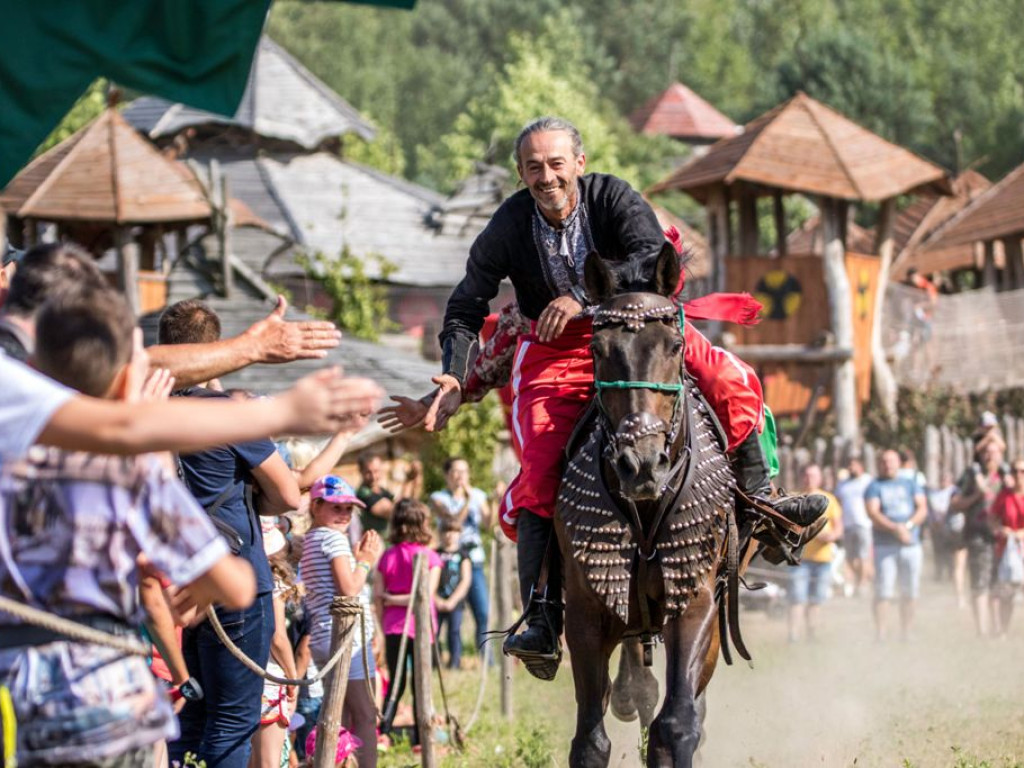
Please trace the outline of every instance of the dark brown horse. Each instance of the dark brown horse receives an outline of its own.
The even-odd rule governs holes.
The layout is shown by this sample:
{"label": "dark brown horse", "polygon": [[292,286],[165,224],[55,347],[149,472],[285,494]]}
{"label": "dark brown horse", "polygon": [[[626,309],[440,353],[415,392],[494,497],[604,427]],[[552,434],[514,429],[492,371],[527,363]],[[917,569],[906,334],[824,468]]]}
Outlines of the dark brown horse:
{"label": "dark brown horse", "polygon": [[725,623],[715,593],[726,599],[719,578],[723,556],[736,565],[739,541],[734,516],[734,478],[722,449],[713,415],[685,375],[683,317],[671,297],[682,269],[677,253],[668,245],[658,257],[653,269],[628,264],[614,270],[594,254],[587,258],[585,273],[587,294],[599,304],[594,317],[593,350],[596,394],[593,409],[570,443],[569,459],[557,503],[556,528],[565,570],[566,615],[565,634],[571,654],[578,712],[569,763],[575,768],[607,766],[611,747],[603,722],[611,691],[608,662],[615,647],[623,642],[623,672],[630,678],[617,695],[618,714],[630,716],[639,708],[642,720],[648,721],[658,696],[653,675],[638,663],[642,653],[648,666],[654,635],[664,639],[667,660],[665,704],[650,724],[647,766],[691,766],[703,724],[698,699],[713,672]]}

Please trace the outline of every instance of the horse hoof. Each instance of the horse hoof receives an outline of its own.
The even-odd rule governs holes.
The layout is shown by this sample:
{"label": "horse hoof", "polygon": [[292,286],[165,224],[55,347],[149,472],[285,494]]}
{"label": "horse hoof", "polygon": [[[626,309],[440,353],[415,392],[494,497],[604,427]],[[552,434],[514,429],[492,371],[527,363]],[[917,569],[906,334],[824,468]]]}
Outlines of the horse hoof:
{"label": "horse hoof", "polygon": [[610,705],[611,712],[615,718],[622,722],[634,722],[639,716],[638,709],[629,698],[623,697],[621,699],[613,694],[611,698]]}

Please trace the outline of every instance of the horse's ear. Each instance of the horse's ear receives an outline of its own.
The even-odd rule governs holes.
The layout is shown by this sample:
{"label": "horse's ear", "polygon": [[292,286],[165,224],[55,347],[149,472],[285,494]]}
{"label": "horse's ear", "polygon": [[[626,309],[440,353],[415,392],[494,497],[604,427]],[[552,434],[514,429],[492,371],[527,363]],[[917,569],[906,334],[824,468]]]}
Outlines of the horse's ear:
{"label": "horse's ear", "polygon": [[584,284],[588,298],[595,304],[601,303],[615,294],[616,284],[614,275],[606,263],[596,251],[591,251],[586,258],[584,269]]}
{"label": "horse's ear", "polygon": [[678,287],[682,267],[680,256],[672,244],[666,241],[656,259],[654,274],[654,292],[667,297],[674,295]]}

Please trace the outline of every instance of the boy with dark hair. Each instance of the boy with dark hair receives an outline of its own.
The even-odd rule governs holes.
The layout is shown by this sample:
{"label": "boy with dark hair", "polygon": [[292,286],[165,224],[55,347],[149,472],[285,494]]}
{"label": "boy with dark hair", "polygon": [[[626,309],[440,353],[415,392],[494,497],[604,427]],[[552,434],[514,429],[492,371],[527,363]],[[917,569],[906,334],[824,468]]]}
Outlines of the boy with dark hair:
{"label": "boy with dark hair", "polygon": [[18,263],[0,314],[0,348],[10,357],[24,362],[32,354],[35,343],[35,317],[44,303],[69,287],[103,288],[107,286],[105,278],[90,255],[77,245],[68,244],[48,244],[37,246],[26,252]]}
{"label": "boy with dark hair", "polygon": [[[138,595],[139,560],[165,575],[175,587],[187,587],[197,601],[220,600],[242,608],[254,598],[254,577],[248,565],[230,556],[223,540],[180,482],[153,456],[129,458],[41,449],[6,468],[0,484],[0,589],[7,597],[116,636],[132,637],[143,615]],[[150,766],[154,744],[178,731],[169,704],[143,658],[102,645],[82,642],[0,613],[0,682],[11,688],[18,724],[19,765]],[[88,288],[59,296],[39,313],[36,355],[40,370],[73,386],[82,380],[94,392],[110,399],[137,399],[149,364],[140,343],[133,344],[134,324],[123,298],[107,289]]]}

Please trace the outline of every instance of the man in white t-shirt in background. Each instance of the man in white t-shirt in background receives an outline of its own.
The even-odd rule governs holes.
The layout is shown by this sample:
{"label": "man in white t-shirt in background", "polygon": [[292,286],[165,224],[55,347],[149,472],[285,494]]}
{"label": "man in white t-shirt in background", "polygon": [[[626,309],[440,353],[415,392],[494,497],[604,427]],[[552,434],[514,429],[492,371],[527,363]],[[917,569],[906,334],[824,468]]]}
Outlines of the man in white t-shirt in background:
{"label": "man in white t-shirt in background", "polygon": [[855,454],[850,457],[848,464],[849,477],[839,483],[834,492],[842,507],[843,543],[846,560],[852,575],[853,596],[860,596],[863,583],[869,583],[873,577],[872,546],[872,524],[866,510],[864,494],[873,477],[865,471],[862,458]]}

